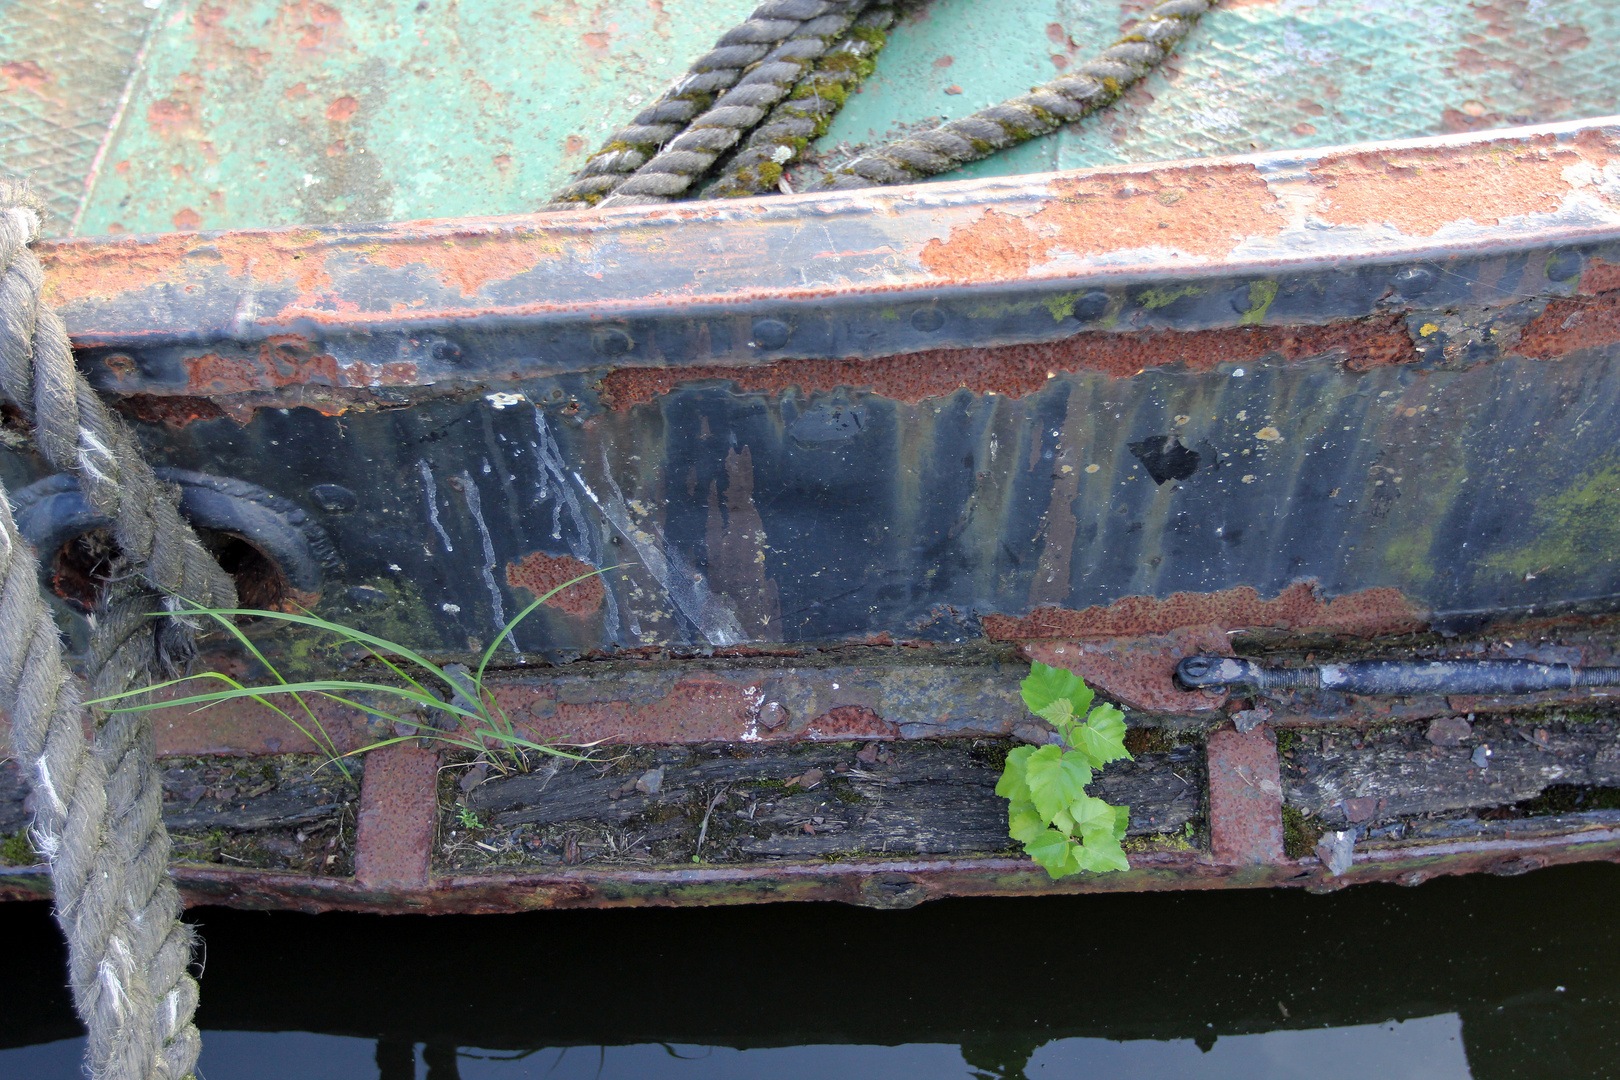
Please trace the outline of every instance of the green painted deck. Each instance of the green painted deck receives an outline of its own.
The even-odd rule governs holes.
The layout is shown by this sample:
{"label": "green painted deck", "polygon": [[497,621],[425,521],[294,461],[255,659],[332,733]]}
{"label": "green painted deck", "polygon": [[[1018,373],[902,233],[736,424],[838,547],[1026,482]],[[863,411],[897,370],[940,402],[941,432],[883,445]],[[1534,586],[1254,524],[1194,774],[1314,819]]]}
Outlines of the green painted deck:
{"label": "green painted deck", "polygon": [[[520,213],[542,203],[603,139],[754,5],[750,0],[0,0],[0,163],[32,179],[51,199],[57,236]],[[1620,5],[1608,0],[1231,0],[1206,18],[1177,56],[1103,115],[954,175],[984,176],[1417,136],[1608,114],[1620,95]],[[829,163],[912,124],[957,116],[1027,89],[1102,48],[1148,6],[1144,0],[935,0],[914,10],[895,30],[872,78],[817,148]]]}

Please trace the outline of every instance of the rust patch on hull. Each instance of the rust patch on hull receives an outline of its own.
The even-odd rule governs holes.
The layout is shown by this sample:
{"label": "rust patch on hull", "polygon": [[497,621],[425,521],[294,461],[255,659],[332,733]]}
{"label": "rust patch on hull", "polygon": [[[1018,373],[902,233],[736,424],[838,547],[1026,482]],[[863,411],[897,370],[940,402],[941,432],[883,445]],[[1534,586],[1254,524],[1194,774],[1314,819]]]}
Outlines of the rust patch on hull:
{"label": "rust patch on hull", "polygon": [[1161,637],[1058,642],[1028,642],[1019,649],[1026,658],[1071,671],[1085,679],[1088,684],[1137,711],[1185,714],[1219,709],[1226,695],[1178,690],[1172,678],[1176,664],[1187,655],[1231,655],[1231,645],[1227,632],[1216,625],[1175,630]]}
{"label": "rust patch on hull", "polygon": [[919,262],[938,277],[955,280],[979,280],[987,276],[1026,275],[1033,266],[1051,262],[1055,250],[1082,256],[1133,248],[1168,248],[1201,256],[1223,257],[1248,238],[1280,234],[1285,220],[1276,210],[1276,199],[1253,164],[1183,166],[1172,170],[1057,179],[1050,185],[1059,197],[1031,215],[1017,216],[990,209],[968,226],[953,229],[947,240],[930,240],[919,253]]}
{"label": "rust patch on hull", "polygon": [[436,825],[439,754],[436,750],[401,744],[372,751],[366,757],[356,831],[355,881],[364,887],[398,889],[423,888],[429,883],[431,850]]}
{"label": "rust patch on hull", "polygon": [[1340,352],[1351,370],[1414,362],[1420,357],[1400,316],[1388,314],[1318,326],[1239,327],[1188,332],[1082,333],[1054,343],[1013,345],[987,349],[940,349],[870,360],[789,360],[766,365],[618,369],[601,380],[602,392],[616,410],[653,400],[682,383],[708,379],[727,379],[746,392],[780,393],[792,387],[809,393],[841,387],[866,389],[892,400],[914,403],[965,388],[976,394],[993,393],[1015,398],[1031,395],[1045,386],[1049,372],[1096,371],[1122,379],[1148,368],[1177,366],[1197,373],[1230,363],[1253,363],[1273,354],[1287,363]]}
{"label": "rust patch on hull", "polygon": [[288,335],[281,335],[268,340],[261,345],[256,359],[244,356],[228,357],[213,353],[185,358],[188,389],[199,396],[214,396],[310,385],[355,388],[376,385],[414,385],[419,381],[417,365],[403,361],[380,364],[357,362],[342,364],[331,354],[314,352],[306,340]]}
{"label": "rust patch on hull", "polygon": [[1389,224],[1409,235],[1428,236],[1463,218],[1479,224],[1499,224],[1504,218],[1558,210],[1565,194],[1575,189],[1563,170],[1607,155],[1548,138],[1524,139],[1514,147],[1502,140],[1488,147],[1432,147],[1354,152],[1323,157],[1310,171],[1313,182],[1324,189],[1313,209],[1313,215],[1330,224],[1351,226]]}
{"label": "rust patch on hull", "polygon": [[115,407],[139,420],[151,423],[161,423],[174,428],[181,428],[194,421],[219,419],[228,415],[217,404],[203,397],[171,397],[146,394],[132,394],[114,401]]}
{"label": "rust patch on hull", "polygon": [[[1519,338],[1519,352],[1534,359],[1555,359],[1576,351],[1620,343],[1620,289],[1593,296],[1578,296],[1552,300],[1540,315],[1526,325]],[[1606,267],[1603,277],[1620,276],[1620,267]]]}
{"label": "rust patch on hull", "polygon": [[1580,292],[1588,294],[1597,294],[1620,289],[1620,264],[1610,264],[1600,257],[1594,256],[1588,262],[1579,282]]}
{"label": "rust patch on hull", "polygon": [[819,740],[836,740],[866,738],[898,738],[900,733],[898,726],[884,719],[871,710],[862,706],[847,705],[834,708],[810,721],[804,733],[804,737]]}
{"label": "rust patch on hull", "polygon": [[326,263],[334,255],[340,260],[330,268],[337,273],[356,258],[391,269],[417,268],[436,277],[443,286],[457,288],[465,298],[475,296],[489,282],[510,279],[561,253],[563,248],[541,230],[506,227],[489,230],[473,226],[445,231],[432,239],[417,238],[401,227],[358,249],[334,246],[326,234],[307,228],[232,231],[206,234],[162,234],[98,239],[95,243],[63,242],[43,246],[40,253],[47,270],[46,297],[55,306],[85,299],[111,300],[154,284],[178,284],[192,279],[209,264],[222,265],[231,277],[246,278],[263,285],[291,282],[299,295],[297,305],[327,304],[335,283]]}
{"label": "rust patch on hull", "polygon": [[1097,605],[1080,611],[1050,607],[1041,608],[1027,616],[987,615],[981,620],[988,637],[999,641],[1052,640],[1168,633],[1179,628],[1213,626],[1225,630],[1268,627],[1298,631],[1309,630],[1368,636],[1411,632],[1424,627],[1427,617],[1396,588],[1378,587],[1324,600],[1312,582],[1295,582],[1271,600],[1262,599],[1255,589],[1245,586],[1213,593],[1175,593],[1163,599],[1141,596],[1124,598],[1106,606]]}
{"label": "rust patch on hull", "polygon": [[[541,552],[536,552],[506,565],[506,580],[512,587],[526,589],[538,598],[574,579],[593,572],[596,568],[572,556],[551,556]],[[605,588],[599,574],[569,585],[544,601],[545,605],[556,608],[569,615],[580,616],[591,614],[601,609],[605,598]]]}

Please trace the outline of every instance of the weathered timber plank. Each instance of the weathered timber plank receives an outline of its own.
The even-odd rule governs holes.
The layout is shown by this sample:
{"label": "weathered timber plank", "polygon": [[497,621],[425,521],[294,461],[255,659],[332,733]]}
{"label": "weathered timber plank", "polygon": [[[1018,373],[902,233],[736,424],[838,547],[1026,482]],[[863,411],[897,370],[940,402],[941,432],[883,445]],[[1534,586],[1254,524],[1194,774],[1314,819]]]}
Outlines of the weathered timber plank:
{"label": "weathered timber plank", "polygon": [[1405,820],[1372,829],[1357,847],[1368,848],[1419,843],[1454,842],[1460,840],[1504,840],[1566,835],[1592,830],[1620,829],[1620,810],[1596,810],[1516,819],[1497,820],[1485,819],[1469,814],[1445,818]]}
{"label": "weathered timber plank", "polygon": [[320,768],[321,758],[287,758],[242,759],[194,759],[181,763],[165,762],[163,820],[172,833],[203,832],[219,829],[241,832],[297,827],[337,816],[356,796],[355,787],[332,767]]}
{"label": "weathered timber plank", "polygon": [[1440,746],[1427,739],[1423,726],[1409,726],[1374,732],[1300,732],[1283,758],[1282,778],[1286,804],[1330,827],[1400,817],[1508,805],[1531,799],[1552,784],[1604,786],[1620,785],[1620,746],[1611,724],[1549,723],[1482,721],[1458,745]]}
{"label": "weathered timber plank", "polygon": [[[1006,743],[953,742],[907,741],[871,745],[859,752],[850,745],[829,744],[659,748],[636,753],[634,770],[581,764],[487,779],[465,796],[468,807],[486,814],[492,830],[579,823],[633,828],[653,845],[699,829],[702,815],[710,813],[712,837],[726,836],[723,848],[742,858],[814,856],[855,851],[945,854],[1007,850],[1006,802],[993,793]],[[1177,830],[1200,813],[1202,756],[1191,746],[1113,764],[1095,780],[1090,792],[1110,802],[1132,807],[1130,833],[1141,835]],[[636,781],[657,768],[664,770],[656,793],[635,790]]]}
{"label": "weathered timber plank", "polygon": [[318,876],[351,874],[354,854],[353,838],[360,763],[350,764],[351,781],[317,755],[274,755],[257,757],[162,758],[164,790],[163,815],[173,841],[173,860],[180,862],[252,867],[269,870],[291,870]]}

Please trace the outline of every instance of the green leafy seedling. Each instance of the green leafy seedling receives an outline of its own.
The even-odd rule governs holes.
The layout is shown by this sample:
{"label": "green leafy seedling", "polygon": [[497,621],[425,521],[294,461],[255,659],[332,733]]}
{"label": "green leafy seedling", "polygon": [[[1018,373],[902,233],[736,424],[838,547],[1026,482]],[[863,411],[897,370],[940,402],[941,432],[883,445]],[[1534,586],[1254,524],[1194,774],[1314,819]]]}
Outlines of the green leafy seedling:
{"label": "green leafy seedling", "polygon": [[1023,746],[1010,751],[995,793],[1009,800],[1009,833],[1054,880],[1083,871],[1100,872],[1129,869],[1121,844],[1129,821],[1129,807],[1111,805],[1084,792],[1095,771],[1114,760],[1131,758],[1123,743],[1126,730],[1122,711],[1107,702],[1093,707],[1094,694],[1075,673],[1036,662],[1021,686],[1022,697],[1031,711],[1053,725],[1063,737],[1063,745]]}

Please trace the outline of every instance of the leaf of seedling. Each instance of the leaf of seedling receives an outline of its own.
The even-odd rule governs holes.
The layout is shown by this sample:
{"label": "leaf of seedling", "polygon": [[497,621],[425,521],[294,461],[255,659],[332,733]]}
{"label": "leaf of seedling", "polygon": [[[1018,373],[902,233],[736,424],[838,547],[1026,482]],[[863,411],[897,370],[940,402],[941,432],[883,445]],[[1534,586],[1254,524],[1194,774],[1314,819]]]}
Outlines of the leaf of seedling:
{"label": "leaf of seedling", "polygon": [[1017,801],[1029,798],[1026,782],[1026,771],[1028,758],[1036,751],[1033,746],[1021,746],[1010,751],[1006,757],[1003,773],[998,782],[994,792],[999,796]]}
{"label": "leaf of seedling", "polygon": [[1076,830],[1086,844],[1115,842],[1116,816],[1114,807],[1100,799],[1083,795],[1068,809],[1076,824]]}
{"label": "leaf of seedling", "polygon": [[1061,729],[1074,722],[1075,719],[1072,702],[1065,697],[1054,701],[1038,712],[1039,716]]}
{"label": "leaf of seedling", "polygon": [[1076,848],[1076,865],[1078,869],[1099,873],[1129,869],[1128,859],[1117,841],[1110,839],[1105,841],[1089,842]]}
{"label": "leaf of seedling", "polygon": [[1092,771],[1078,754],[1065,754],[1059,746],[1047,745],[1036,750],[1028,757],[1026,769],[1026,782],[1034,805],[1043,818],[1050,821],[1062,810],[1083,796],[1085,786],[1091,781]]}
{"label": "leaf of seedling", "polygon": [[1009,835],[1021,843],[1027,844],[1046,830],[1046,824],[1030,802],[1016,799],[1009,805]]}
{"label": "leaf of seedling", "polygon": [[1032,713],[1044,716],[1043,710],[1058,700],[1069,701],[1071,717],[1085,715],[1094,695],[1081,678],[1070,671],[1034,662],[1029,675],[1021,682],[1021,695]]}
{"label": "leaf of seedling", "polygon": [[1079,849],[1069,838],[1053,829],[1046,829],[1025,843],[1025,848],[1030,857],[1045,868],[1053,880],[1074,872],[1079,867],[1075,856]]}
{"label": "leaf of seedling", "polygon": [[1099,767],[1108,762],[1123,758],[1132,758],[1122,742],[1126,732],[1122,712],[1112,705],[1104,704],[1093,710],[1085,723],[1071,728],[1068,733],[1072,745],[1088,757]]}

